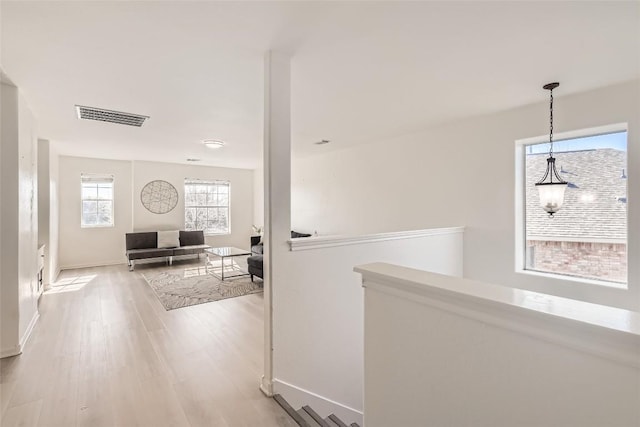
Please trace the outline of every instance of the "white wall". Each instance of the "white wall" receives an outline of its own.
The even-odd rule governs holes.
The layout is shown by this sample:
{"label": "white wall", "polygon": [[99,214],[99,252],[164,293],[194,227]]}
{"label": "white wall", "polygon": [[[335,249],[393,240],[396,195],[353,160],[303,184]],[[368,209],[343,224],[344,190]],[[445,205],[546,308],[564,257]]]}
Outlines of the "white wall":
{"label": "white wall", "polygon": [[[363,295],[359,275],[353,272],[353,267],[358,264],[379,261],[391,262],[411,267],[457,276],[462,274],[463,233],[461,229],[447,230],[427,230],[419,236],[400,237],[396,240],[369,241],[367,236],[345,238],[349,245],[295,251],[286,253],[286,270],[273,287],[273,331],[274,391],[282,395],[295,407],[308,404],[325,417],[333,412],[346,422],[362,423],[363,367],[364,354],[363,349]],[[327,237],[301,239],[310,242],[325,242]],[[332,244],[340,243],[340,239],[332,240]]]}
{"label": "white wall", "polygon": [[589,427],[611,426],[640,426],[640,313],[500,286],[407,269],[387,264],[370,264],[356,268],[362,273],[365,298],[365,426],[370,427],[400,426],[405,427],[439,426],[474,427],[546,426]]}
{"label": "white wall", "polygon": [[253,199],[254,207],[253,220],[253,224],[260,227],[264,227],[265,222],[264,219],[264,168],[258,168],[253,171],[253,185],[254,195]]}
{"label": "white wall", "polygon": [[2,166],[2,175],[0,179],[0,200],[2,215],[0,227],[2,231],[0,262],[1,266],[0,273],[1,332],[0,339],[0,357],[19,353],[19,339],[18,270],[18,195],[19,191],[18,182],[18,158],[19,154],[18,117],[18,88],[3,83],[0,90],[1,102],[1,142],[0,147]]}
{"label": "white wall", "polygon": [[[64,156],[60,156],[59,163],[59,201],[60,213],[59,262],[62,269],[101,265],[116,264],[126,262],[125,253],[125,233],[132,231],[132,171],[131,162],[126,161],[95,159]],[[114,227],[81,228],[81,177],[83,173],[114,174]]]}
{"label": "white wall", "polygon": [[1,196],[2,222],[0,226],[2,233],[1,245],[2,249],[0,260],[1,266],[0,288],[1,302],[1,346],[0,353],[2,357],[17,354],[21,352],[38,318],[37,267],[38,256],[37,252],[38,226],[37,195],[37,131],[35,119],[18,89],[14,86],[3,82],[1,92],[1,124],[2,130],[1,153],[2,169]]}
{"label": "white wall", "polygon": [[[206,236],[206,243],[213,246],[233,246],[249,249],[253,211],[253,178],[251,170],[184,165],[154,162],[95,159],[60,156],[59,173],[60,237],[60,265],[62,269],[122,263],[126,262],[125,253],[125,233],[133,231],[150,231],[184,229],[184,178],[193,178],[227,180],[231,182],[231,234],[223,236]],[[115,226],[107,228],[80,228],[81,205],[80,178],[82,173],[114,174],[114,190]],[[179,195],[178,204],[171,212],[162,215],[149,212],[140,202],[140,192],[146,183],[158,179],[170,182],[177,190]]]}
{"label": "white wall", "polygon": [[555,131],[560,132],[624,122],[629,124],[628,143],[629,292],[602,286],[568,283],[564,281],[523,275],[515,272],[515,166],[515,140],[543,135],[548,132],[548,104],[541,89],[539,104],[457,122],[415,134],[380,141],[376,143],[294,160],[292,166],[292,225],[293,229],[316,230],[321,234],[381,232],[445,226],[451,224],[465,225],[465,277],[486,282],[518,287],[636,310],[640,310],[640,264],[631,260],[640,259],[640,205],[633,197],[640,189],[640,82],[635,81],[581,94],[562,96],[562,86],[555,96]]}
{"label": "white wall", "polygon": [[20,323],[19,328],[20,344],[22,348],[38,317],[37,301],[39,296],[37,290],[38,255],[37,250],[38,246],[37,175],[37,129],[36,120],[22,96],[19,96],[19,147],[18,172],[19,194],[18,204],[19,216],[19,241],[18,250]]}
{"label": "white wall", "polygon": [[49,146],[49,220],[49,272],[50,270],[49,282],[51,283],[56,280],[60,270],[59,257],[59,187],[58,183],[59,179],[59,156],[54,144],[50,143]]}
{"label": "white wall", "polygon": [[50,207],[50,152],[49,148],[50,144],[48,140],[38,139],[38,159],[37,163],[38,173],[38,246],[45,245],[44,255],[43,284],[49,284],[50,282],[50,221],[51,216]]}
{"label": "white wall", "polygon": [[[154,162],[134,161],[133,166],[133,205],[134,231],[183,230],[185,225],[184,206],[184,179],[189,178],[229,181],[231,194],[230,207],[231,234],[225,235],[205,236],[206,243],[212,246],[233,246],[244,249],[250,249],[250,237],[254,211],[253,202],[253,175],[252,170],[188,165]],[[140,200],[140,193],[145,185],[154,180],[163,180],[172,184],[178,192],[178,204],[170,213],[160,215],[152,213],[143,206]]]}

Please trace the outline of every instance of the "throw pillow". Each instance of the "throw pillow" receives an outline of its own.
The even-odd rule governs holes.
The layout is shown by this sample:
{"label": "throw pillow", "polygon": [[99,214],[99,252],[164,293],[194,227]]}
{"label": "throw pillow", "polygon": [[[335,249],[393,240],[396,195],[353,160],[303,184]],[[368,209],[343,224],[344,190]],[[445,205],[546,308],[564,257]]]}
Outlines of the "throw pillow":
{"label": "throw pillow", "polygon": [[179,230],[174,230],[170,231],[157,231],[157,242],[158,240],[157,247],[160,248],[172,248],[180,246],[179,239]]}
{"label": "throw pillow", "polygon": [[291,238],[312,237],[311,236],[311,234],[304,233],[300,233],[292,230],[291,233]]}

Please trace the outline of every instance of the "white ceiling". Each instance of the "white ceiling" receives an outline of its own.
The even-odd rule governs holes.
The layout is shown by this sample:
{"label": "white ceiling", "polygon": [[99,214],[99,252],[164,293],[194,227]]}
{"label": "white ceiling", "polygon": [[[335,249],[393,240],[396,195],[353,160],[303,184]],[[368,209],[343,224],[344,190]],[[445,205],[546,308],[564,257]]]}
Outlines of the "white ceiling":
{"label": "white ceiling", "polygon": [[[201,164],[253,168],[262,161],[263,55],[267,49],[283,50],[292,54],[292,139],[295,155],[307,155],[416,131],[441,122],[498,111],[548,99],[541,85],[558,79],[562,84],[555,94],[561,96],[640,77],[640,2],[626,2],[220,2],[59,2],[1,1],[2,38],[0,64],[9,77],[21,88],[38,119],[41,137],[55,141],[61,153],[89,157],[185,162],[188,157],[202,158]],[[142,128],[79,120],[75,116],[75,103],[152,116]],[[199,142],[204,139],[221,139],[228,143],[223,149],[209,150]],[[319,146],[312,142],[330,138],[331,144]]]}

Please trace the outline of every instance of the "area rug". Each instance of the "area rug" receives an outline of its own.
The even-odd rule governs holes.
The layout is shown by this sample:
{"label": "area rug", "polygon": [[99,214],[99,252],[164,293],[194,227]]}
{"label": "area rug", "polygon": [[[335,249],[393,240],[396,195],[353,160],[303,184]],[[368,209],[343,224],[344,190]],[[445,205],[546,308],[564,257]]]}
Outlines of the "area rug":
{"label": "area rug", "polygon": [[141,274],[155,293],[161,303],[167,311],[179,308],[262,292],[262,281],[258,280],[252,283],[248,275],[234,278],[227,278],[223,281],[211,274],[210,270],[208,273],[203,265],[181,268],[171,268],[155,269]]}

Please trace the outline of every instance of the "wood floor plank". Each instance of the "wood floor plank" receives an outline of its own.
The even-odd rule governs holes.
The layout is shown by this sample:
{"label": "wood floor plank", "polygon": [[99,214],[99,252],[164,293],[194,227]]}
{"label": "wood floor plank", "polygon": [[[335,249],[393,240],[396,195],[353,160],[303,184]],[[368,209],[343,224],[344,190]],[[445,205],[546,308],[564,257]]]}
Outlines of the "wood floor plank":
{"label": "wood floor plank", "polygon": [[[243,426],[292,427],[296,425],[274,400],[265,397],[259,390],[263,352],[263,298],[260,293],[168,311],[164,309],[140,274],[163,264],[136,267],[133,273],[124,265],[63,271],[56,285],[47,289],[40,301],[40,319],[22,355],[0,360],[0,392],[2,425],[56,426],[139,426],[148,427],[179,426],[192,427],[207,426],[234,427]],[[184,268],[186,261],[174,268]]]}
{"label": "wood floor plank", "polygon": [[192,378],[172,385],[190,423],[191,427],[232,427],[227,423],[212,399],[207,385],[195,378]]}
{"label": "wood floor plank", "polygon": [[0,423],[1,427],[16,427],[20,426],[27,427],[36,425],[42,408],[42,400],[38,400],[9,408],[3,417]]}
{"label": "wood floor plank", "polygon": [[142,388],[143,404],[145,411],[149,416],[149,425],[164,426],[190,426],[189,422],[172,385],[166,377],[154,377],[142,383]]}
{"label": "wood floor plank", "polygon": [[9,381],[0,383],[0,420],[3,417],[9,404],[10,399],[12,395],[13,390],[15,387],[16,381],[8,382]]}

